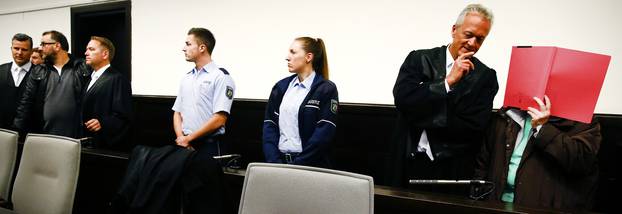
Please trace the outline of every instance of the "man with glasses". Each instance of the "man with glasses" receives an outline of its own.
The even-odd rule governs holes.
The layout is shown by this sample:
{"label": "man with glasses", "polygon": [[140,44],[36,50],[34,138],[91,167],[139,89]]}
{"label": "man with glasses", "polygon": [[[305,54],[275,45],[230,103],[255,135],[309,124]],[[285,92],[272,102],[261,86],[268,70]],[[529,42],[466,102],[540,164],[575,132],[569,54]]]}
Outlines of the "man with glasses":
{"label": "man with glasses", "polygon": [[13,123],[17,106],[17,102],[23,91],[25,83],[23,80],[27,78],[32,65],[30,61],[30,57],[32,53],[33,42],[31,37],[25,34],[19,33],[14,35],[12,39],[11,52],[12,52],[13,62],[11,62],[0,65],[0,99],[3,103],[0,106],[0,128],[10,129]]}
{"label": "man with glasses", "polygon": [[30,132],[51,134],[65,136],[74,138],[78,138],[81,130],[80,111],[80,101],[82,97],[83,88],[87,85],[90,78],[90,71],[82,59],[76,59],[68,53],[69,47],[67,39],[62,33],[52,30],[43,33],[41,41],[41,49],[44,60],[44,64],[33,68],[32,73],[27,80],[23,95],[18,104],[16,117],[14,121],[14,125],[20,132]]}

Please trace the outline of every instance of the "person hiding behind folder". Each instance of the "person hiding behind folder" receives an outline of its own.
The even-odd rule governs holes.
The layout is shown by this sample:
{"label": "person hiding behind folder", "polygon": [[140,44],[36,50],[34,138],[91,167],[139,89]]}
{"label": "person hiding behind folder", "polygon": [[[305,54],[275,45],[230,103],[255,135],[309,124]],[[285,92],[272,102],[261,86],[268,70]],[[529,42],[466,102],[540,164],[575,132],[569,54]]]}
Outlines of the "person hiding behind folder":
{"label": "person hiding behind folder", "polygon": [[266,161],[272,163],[281,163],[322,167],[329,167],[328,152],[331,142],[335,136],[338,105],[338,92],[335,84],[328,79],[329,72],[324,42],[321,38],[300,37],[295,39],[291,45],[286,59],[289,71],[294,74],[277,82],[272,89],[266,109],[263,130],[263,150]]}
{"label": "person hiding behind folder", "polygon": [[551,102],[546,95],[543,102],[540,98],[534,98],[539,108],[529,107],[527,111],[514,108],[503,108],[493,116],[487,137],[476,160],[475,179],[489,180],[494,183],[495,189],[487,189],[473,190],[472,194],[480,194],[491,190],[488,200],[497,200],[522,206],[576,210],[586,210],[590,208],[595,191],[598,174],[597,155],[601,141],[600,124],[594,119],[588,124],[551,116]]}

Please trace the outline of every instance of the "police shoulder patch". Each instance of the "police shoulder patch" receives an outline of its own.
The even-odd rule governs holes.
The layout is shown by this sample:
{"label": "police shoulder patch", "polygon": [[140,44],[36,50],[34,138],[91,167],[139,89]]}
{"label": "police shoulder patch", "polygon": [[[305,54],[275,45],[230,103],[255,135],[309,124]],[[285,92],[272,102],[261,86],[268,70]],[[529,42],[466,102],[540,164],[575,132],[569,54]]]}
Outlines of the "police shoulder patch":
{"label": "police shoulder patch", "polygon": [[219,70],[221,70],[225,75],[229,75],[229,73],[226,69],[222,68],[219,68]]}
{"label": "police shoulder patch", "polygon": [[232,87],[228,86],[226,86],[226,97],[231,100],[233,98],[233,94],[234,92]]}
{"label": "police shoulder patch", "polygon": [[335,114],[337,114],[338,110],[338,101],[334,99],[331,99],[331,104],[330,108],[332,113]]}

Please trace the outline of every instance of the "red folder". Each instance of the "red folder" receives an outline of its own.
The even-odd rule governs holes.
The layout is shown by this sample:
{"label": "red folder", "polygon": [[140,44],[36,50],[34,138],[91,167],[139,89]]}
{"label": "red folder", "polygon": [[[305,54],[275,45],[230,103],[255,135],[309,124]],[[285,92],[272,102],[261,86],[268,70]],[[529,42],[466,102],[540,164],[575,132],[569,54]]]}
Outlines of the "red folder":
{"label": "red folder", "polygon": [[525,111],[529,106],[540,109],[532,97],[538,97],[544,101],[544,94],[551,99],[551,115],[590,124],[595,107],[610,61],[610,56],[561,48],[556,47],[514,46],[512,50],[504,102],[504,106],[517,107]]}

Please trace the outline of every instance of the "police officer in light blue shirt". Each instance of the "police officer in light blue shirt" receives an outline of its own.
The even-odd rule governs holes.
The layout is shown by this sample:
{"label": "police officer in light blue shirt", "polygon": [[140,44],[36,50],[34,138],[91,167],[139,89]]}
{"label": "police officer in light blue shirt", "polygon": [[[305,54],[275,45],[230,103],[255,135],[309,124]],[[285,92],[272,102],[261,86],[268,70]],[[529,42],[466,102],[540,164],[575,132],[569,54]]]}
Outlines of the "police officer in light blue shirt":
{"label": "police officer in light blue shirt", "polygon": [[280,163],[326,167],[330,167],[328,156],[330,145],[334,138],[336,132],[338,101],[337,89],[334,83],[328,80],[328,68],[324,45],[322,40],[308,37],[299,37],[291,45],[287,59],[289,71],[295,74],[281,80],[273,87],[266,109],[263,131],[263,150],[267,162]]}
{"label": "police officer in light blue shirt", "polygon": [[184,76],[181,82],[179,93],[172,108],[174,112],[174,128],[176,136],[176,144],[183,147],[195,149],[199,155],[211,156],[221,155],[222,153],[220,138],[225,132],[225,124],[232,104],[235,87],[234,83],[228,72],[224,69],[219,67],[212,61],[211,56],[215,43],[214,37],[209,30],[202,28],[192,28],[189,32],[183,49],[187,61],[195,63],[196,67],[194,68]]}

